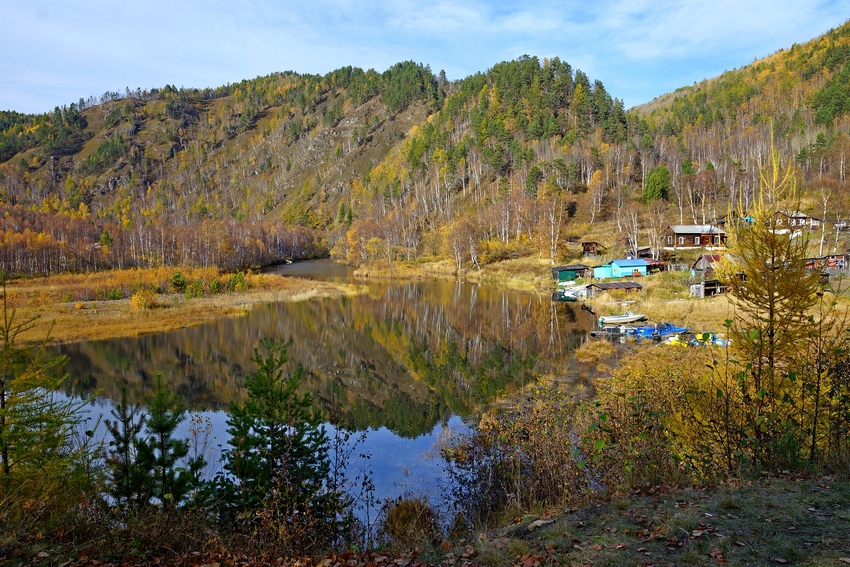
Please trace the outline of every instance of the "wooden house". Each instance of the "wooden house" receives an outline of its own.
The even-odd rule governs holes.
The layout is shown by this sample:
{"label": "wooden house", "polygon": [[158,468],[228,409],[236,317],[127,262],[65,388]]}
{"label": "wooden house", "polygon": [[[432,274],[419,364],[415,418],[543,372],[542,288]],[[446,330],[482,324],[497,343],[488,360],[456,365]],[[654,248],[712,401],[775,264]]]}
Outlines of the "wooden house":
{"label": "wooden house", "polygon": [[820,219],[799,211],[780,211],[776,213],[776,222],[777,228],[786,228],[792,231],[803,230],[815,231],[821,229],[821,221]]}
{"label": "wooden house", "polygon": [[711,277],[714,272],[715,266],[722,258],[723,254],[702,254],[694,263],[691,267],[691,274],[698,277],[703,281]]}
{"label": "wooden house", "polygon": [[587,241],[581,243],[583,255],[592,257],[596,256],[600,253],[604,252],[607,248],[599,243],[594,241]]}
{"label": "wooden house", "polygon": [[708,225],[672,225],[668,226],[665,237],[665,243],[667,247],[677,248],[716,247],[725,246],[726,242],[726,231],[710,224]]}

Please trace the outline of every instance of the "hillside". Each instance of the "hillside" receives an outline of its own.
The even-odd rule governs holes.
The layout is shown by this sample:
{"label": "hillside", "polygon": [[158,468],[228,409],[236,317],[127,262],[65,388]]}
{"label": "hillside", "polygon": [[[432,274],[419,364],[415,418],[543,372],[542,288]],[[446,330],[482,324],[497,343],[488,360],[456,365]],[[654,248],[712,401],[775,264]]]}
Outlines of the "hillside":
{"label": "hillside", "polygon": [[[460,271],[502,259],[532,254],[558,262],[575,252],[568,244],[587,237],[604,243],[612,254],[625,252],[626,241],[656,245],[666,223],[708,223],[725,213],[729,203],[749,202],[758,186],[757,171],[772,143],[801,169],[808,213],[833,221],[848,217],[847,184],[850,23],[805,44],[797,45],[711,80],[678,90],[630,112],[603,85],[561,60],[524,56],[453,83],[420,64],[403,62],[382,73],[348,67],[320,76],[283,72],[209,90],[166,88],[102,95],[37,116],[0,112],[0,205],[4,212],[1,268],[11,273],[45,273],[113,267],[190,264],[234,269],[329,253],[352,264],[446,258]],[[840,240],[824,233],[821,238],[836,247]]]}

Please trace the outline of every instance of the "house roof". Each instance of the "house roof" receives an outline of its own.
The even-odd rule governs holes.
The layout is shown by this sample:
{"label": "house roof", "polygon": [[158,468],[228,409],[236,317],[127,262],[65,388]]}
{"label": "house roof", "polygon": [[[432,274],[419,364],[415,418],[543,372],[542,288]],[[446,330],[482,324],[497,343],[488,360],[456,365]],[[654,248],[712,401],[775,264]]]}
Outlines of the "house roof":
{"label": "house roof", "polygon": [[715,263],[721,260],[723,256],[722,254],[702,254],[692,265],[692,267],[696,267],[697,264],[704,261],[710,265]]}
{"label": "house roof", "polygon": [[611,264],[615,264],[620,267],[645,267],[648,265],[645,259],[618,259],[612,261]]}
{"label": "house roof", "polygon": [[675,234],[725,234],[724,230],[709,224],[707,225],[670,225],[669,227]]}
{"label": "house roof", "polygon": [[595,283],[589,285],[588,287],[592,287],[599,290],[620,289],[641,289],[644,287],[642,285],[636,282],[632,281],[624,281],[622,282],[617,282]]}
{"label": "house roof", "polygon": [[590,269],[590,267],[583,264],[573,264],[573,265],[553,267],[552,270],[557,272],[564,271],[577,271]]}
{"label": "house roof", "polygon": [[785,211],[780,211],[778,212],[790,218],[811,218],[816,220],[820,220],[818,218],[803,212],[795,210],[789,210]]}

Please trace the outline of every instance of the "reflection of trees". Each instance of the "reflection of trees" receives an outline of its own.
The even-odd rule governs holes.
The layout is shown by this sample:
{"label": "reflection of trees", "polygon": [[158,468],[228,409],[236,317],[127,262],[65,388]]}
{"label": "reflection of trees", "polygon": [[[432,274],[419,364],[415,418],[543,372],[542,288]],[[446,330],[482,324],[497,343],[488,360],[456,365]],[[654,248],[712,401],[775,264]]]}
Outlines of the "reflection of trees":
{"label": "reflection of trees", "polygon": [[251,370],[250,355],[261,337],[295,338],[289,353],[292,363],[304,366],[307,386],[326,412],[354,429],[385,426],[402,436],[422,435],[451,412],[468,416],[501,395],[545,375],[563,375],[571,353],[592,326],[592,317],[570,305],[550,303],[548,297],[447,282],[370,283],[369,293],[360,296],[257,306],[245,317],[160,335],[62,346],[61,351],[70,356],[68,388],[77,394],[95,393],[117,401],[122,383],[133,401],[151,392],[155,373],[162,372],[164,381],[194,408],[222,407],[243,396],[244,375]]}

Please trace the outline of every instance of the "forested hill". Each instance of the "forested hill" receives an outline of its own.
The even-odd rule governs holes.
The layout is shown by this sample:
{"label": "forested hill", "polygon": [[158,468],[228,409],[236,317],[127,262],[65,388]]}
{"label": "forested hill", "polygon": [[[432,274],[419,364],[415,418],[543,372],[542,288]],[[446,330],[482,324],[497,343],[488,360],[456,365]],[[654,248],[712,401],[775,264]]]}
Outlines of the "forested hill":
{"label": "forested hill", "polygon": [[[444,88],[426,66],[402,62],[383,73],[346,67],[322,76],[279,73],[215,89],[198,90],[167,87],[145,91],[106,93],[35,117],[7,111],[0,115],[0,202],[5,214],[2,267],[12,273],[166,264],[216,264],[230,269],[328,253],[324,234],[334,223],[339,199],[350,190],[351,180],[377,163],[404,134],[442,104]],[[42,252],[34,261],[26,249]]]}
{"label": "forested hill", "polygon": [[600,83],[563,61],[524,56],[453,83],[419,63],[400,63],[383,73],[347,67],[322,76],[280,73],[206,91],[166,88],[104,95],[36,116],[7,112],[0,114],[0,201],[4,211],[1,268],[15,273],[117,266],[191,263],[236,268],[328,252],[352,264],[449,257],[460,270],[529,252],[558,261],[571,251],[565,243],[590,235],[615,249],[625,240],[658,246],[659,231],[668,223],[709,223],[732,202],[748,201],[757,187],[757,166],[766,159],[772,140],[785,159],[799,164],[812,213],[832,219],[846,216],[848,134],[850,26],[846,24],[820,37],[629,111]]}

